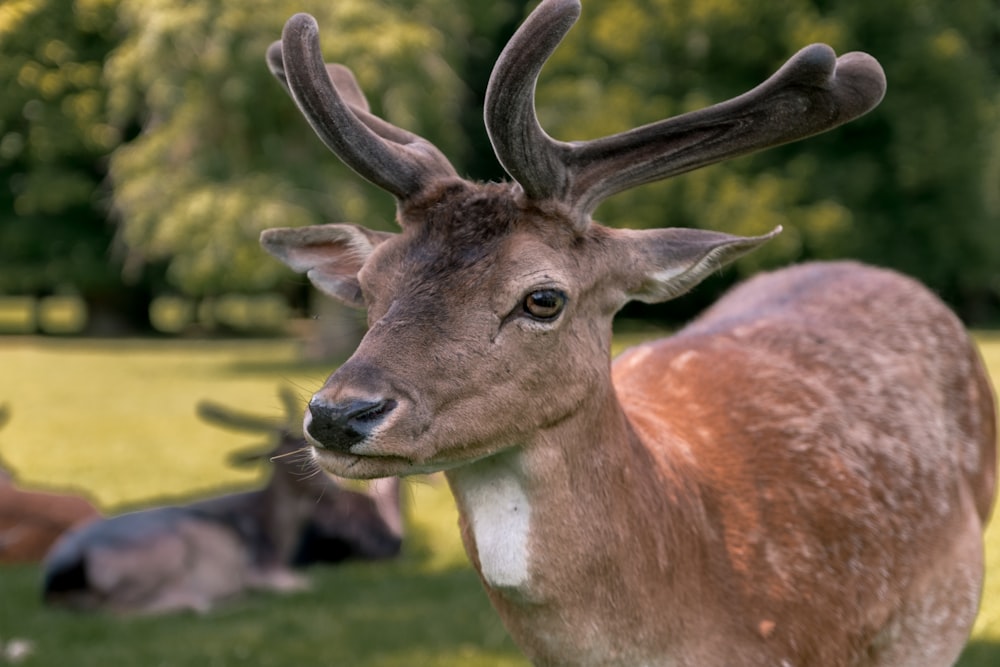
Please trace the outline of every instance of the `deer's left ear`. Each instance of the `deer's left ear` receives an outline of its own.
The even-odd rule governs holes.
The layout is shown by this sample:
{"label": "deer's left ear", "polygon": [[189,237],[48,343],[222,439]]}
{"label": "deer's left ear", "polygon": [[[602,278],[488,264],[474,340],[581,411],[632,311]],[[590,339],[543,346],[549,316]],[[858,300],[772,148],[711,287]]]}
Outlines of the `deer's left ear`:
{"label": "deer's left ear", "polygon": [[780,225],[767,234],[754,237],[744,237],[697,229],[675,228],[644,230],[624,230],[631,258],[626,296],[630,299],[653,303],[672,299],[688,291],[712,273],[776,236],[781,230]]}
{"label": "deer's left ear", "polygon": [[263,231],[260,238],[261,245],[271,254],[282,261],[295,271],[306,274],[310,281],[321,291],[347,305],[361,308],[365,307],[357,275],[363,265],[378,244],[395,235],[391,233],[369,230],[353,224],[338,223],[294,228],[276,228]]}

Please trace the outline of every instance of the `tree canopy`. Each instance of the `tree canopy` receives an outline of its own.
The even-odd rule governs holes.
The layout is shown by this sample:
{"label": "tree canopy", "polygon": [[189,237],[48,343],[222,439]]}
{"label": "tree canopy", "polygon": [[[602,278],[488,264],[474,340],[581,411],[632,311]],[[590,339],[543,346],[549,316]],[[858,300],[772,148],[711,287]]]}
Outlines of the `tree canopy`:
{"label": "tree canopy", "polygon": [[103,160],[121,141],[121,131],[108,123],[104,113],[106,93],[102,78],[104,60],[116,43],[114,2],[99,0],[72,2],[68,0],[14,0],[0,4],[0,76],[5,92],[0,97],[0,183],[0,247],[0,293],[41,293],[72,285],[83,291],[113,289],[120,279],[107,260],[114,229],[108,222],[103,200],[107,197]]}
{"label": "tree canopy", "polygon": [[[0,292],[33,293],[71,284],[81,290],[130,281],[195,296],[289,289],[288,273],[259,250],[256,237],[263,228],[346,220],[391,230],[392,199],[349,172],[323,147],[264,65],[263,54],[290,14],[303,10],[317,17],[326,58],[353,68],[376,113],[435,142],[463,174],[479,179],[502,179],[482,125],[482,97],[493,61],[535,1],[330,0],[9,0],[0,6],[0,79],[16,82],[12,93],[0,98],[0,171],[7,185],[0,193]],[[930,284],[971,321],[1000,317],[1000,11],[994,0],[776,0],[763,5],[729,0],[585,0],[582,18],[542,72],[537,95],[540,120],[550,135],[565,141],[603,136],[733,97],[764,80],[798,49],[811,42],[828,42],[839,52],[866,50],[882,62],[890,86],[884,102],[869,115],[824,135],[622,193],[602,204],[595,217],[605,223],[630,227],[695,226],[753,235],[783,224],[785,233],[738,265],[738,274],[812,258],[853,257],[902,270]]]}
{"label": "tree canopy", "polygon": [[273,288],[284,270],[262,256],[256,239],[263,228],[354,219],[385,226],[392,218],[391,203],[354,177],[322,146],[265,66],[263,55],[269,43],[279,37],[284,20],[296,11],[310,11],[323,26],[337,26],[324,41],[328,60],[349,60],[377,111],[401,125],[446,126],[456,114],[444,91],[454,84],[452,72],[439,57],[441,36],[425,22],[389,2],[374,0],[343,0],[339,2],[250,0],[235,3],[218,0],[190,3],[179,0],[121,0],[120,14],[127,36],[106,65],[112,124],[123,125],[134,117],[142,118],[142,132],[110,157],[113,199],[131,262],[166,260],[168,280],[187,294],[202,295],[234,290],[255,291]]}

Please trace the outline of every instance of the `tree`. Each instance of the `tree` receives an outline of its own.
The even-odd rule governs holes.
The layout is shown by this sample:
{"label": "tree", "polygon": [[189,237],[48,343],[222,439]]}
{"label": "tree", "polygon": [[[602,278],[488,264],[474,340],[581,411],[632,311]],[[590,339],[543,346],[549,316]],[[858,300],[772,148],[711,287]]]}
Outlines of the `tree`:
{"label": "tree", "polygon": [[18,0],[0,5],[0,80],[13,83],[0,98],[0,183],[0,245],[0,293],[39,295],[66,290],[80,294],[91,306],[90,328],[100,330],[109,317],[127,318],[141,325],[145,320],[146,285],[121,285],[121,265],[110,250],[115,228],[107,222],[106,156],[120,144],[122,129],[109,125],[105,113],[106,94],[102,84],[103,60],[119,41],[115,26],[116,0]]}
{"label": "tree", "polygon": [[[263,256],[256,241],[261,228],[344,220],[392,230],[393,200],[343,167],[321,144],[264,65],[263,54],[292,12],[307,11],[318,17],[326,57],[354,69],[376,113],[431,140],[448,154],[461,174],[485,180],[503,178],[482,125],[482,100],[493,61],[535,0],[337,0],[202,0],[9,0],[0,5],[0,79],[18,82],[0,103],[0,263],[0,291],[38,294],[73,288],[94,306],[143,311],[151,292],[169,289],[195,298],[279,289],[300,302],[308,292],[305,283]],[[546,131],[564,141],[605,135],[732,97],[760,82],[797,49],[812,41],[827,41],[839,52],[861,49],[876,55],[886,68],[890,93],[875,112],[832,133],[623,193],[602,204],[596,218],[621,226],[698,226],[751,235],[783,223],[786,233],[738,265],[742,274],[798,260],[849,256],[902,269],[930,284],[971,320],[1000,315],[1000,85],[1000,16],[993,0],[884,0],[781,0],[756,6],[731,0],[587,0],[581,20],[540,75],[538,111]],[[669,311],[684,315],[713,297],[711,287]],[[713,284],[719,290],[735,273]]]}
{"label": "tree", "polygon": [[289,273],[263,256],[256,241],[263,228],[348,220],[389,227],[393,214],[392,201],[351,174],[323,147],[264,64],[267,44],[280,37],[283,21],[295,11],[308,11],[318,18],[327,60],[350,62],[376,112],[403,126],[444,136],[443,128],[454,121],[458,99],[450,69],[439,59],[441,35],[429,27],[433,22],[412,18],[391,2],[375,0],[307,1],[244,0],[238,3],[215,0],[193,3],[182,0],[122,0],[121,14],[128,36],[107,66],[113,116],[123,123],[136,114],[142,118],[142,132],[112,156],[113,199],[131,264],[139,266],[151,261],[165,261],[170,284],[187,295],[201,296],[233,291],[263,291],[286,283]]}

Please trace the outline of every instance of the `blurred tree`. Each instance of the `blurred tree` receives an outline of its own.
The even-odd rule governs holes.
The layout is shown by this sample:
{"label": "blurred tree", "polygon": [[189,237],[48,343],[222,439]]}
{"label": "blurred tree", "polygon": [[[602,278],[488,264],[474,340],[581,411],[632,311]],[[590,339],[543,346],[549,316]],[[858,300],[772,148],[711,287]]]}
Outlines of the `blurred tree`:
{"label": "blurred tree", "polygon": [[428,11],[388,0],[243,0],[237,3],[224,0],[121,0],[121,20],[128,37],[108,62],[106,71],[114,122],[124,123],[137,114],[142,120],[142,132],[112,156],[113,201],[127,255],[127,275],[140,272],[150,263],[165,262],[169,284],[187,296],[199,298],[230,292],[283,291],[292,303],[317,315],[321,325],[306,348],[312,357],[338,356],[353,348],[358,334],[358,318],[310,292],[307,283],[264,255],[257,244],[260,231],[270,227],[353,220],[373,227],[392,228],[393,199],[351,173],[323,146],[264,64],[265,48],[280,36],[284,21],[295,12],[307,12],[317,17],[326,60],[350,64],[375,111],[396,124],[435,138],[445,150],[458,151],[462,135],[450,131],[462,106],[462,87],[441,56],[444,41]]}
{"label": "blurred tree", "polygon": [[438,29],[448,37],[443,54],[455,71],[463,86],[462,97],[458,120],[462,141],[449,157],[463,175],[471,179],[486,181],[504,179],[506,175],[494,156],[483,122],[483,105],[487,86],[492,69],[504,46],[528,12],[536,3],[531,0],[495,0],[491,2],[476,0],[409,0],[414,9],[421,7],[434,9],[430,20],[437,22]]}
{"label": "blurred tree", "polygon": [[[326,57],[353,68],[377,113],[436,142],[462,173],[481,180],[502,178],[482,125],[482,98],[493,61],[535,0],[240,0],[7,0],[0,5],[0,79],[19,84],[0,99],[0,173],[8,186],[0,192],[0,291],[42,292],[73,284],[86,294],[114,294],[121,277],[148,290],[163,282],[191,297],[279,289],[301,302],[308,288],[260,252],[256,241],[261,228],[342,220],[392,228],[393,200],[347,171],[321,144],[264,65],[263,53],[292,12],[308,11],[318,18]],[[889,76],[889,96],[874,113],[829,134],[620,194],[599,208],[597,219],[622,226],[700,226],[751,235],[783,223],[786,233],[739,265],[743,273],[802,259],[852,256],[902,269],[929,283],[970,318],[996,312],[1000,281],[999,10],[994,0],[882,0],[777,0],[763,5],[727,0],[587,0],[580,23],[542,73],[537,102],[542,123],[553,136],[567,141],[605,135],[732,97],[763,80],[795,50],[812,41],[827,41],[840,52],[861,48],[879,57]],[[117,236],[103,218],[108,200],[117,216]],[[690,309],[712,298],[709,289],[696,291]],[[110,180],[103,159],[110,152]]]}
{"label": "blurred tree", "polygon": [[107,124],[102,73],[104,56],[117,45],[116,0],[15,0],[0,4],[0,81],[7,83],[0,101],[0,233],[0,293],[40,295],[61,291],[77,292],[89,303],[91,331],[146,324],[147,284],[121,285],[120,266],[109,250],[115,229],[107,221],[106,155],[120,143],[122,129]]}
{"label": "blurred tree", "polygon": [[[913,3],[901,0],[873,3],[854,0],[847,9],[837,7],[849,29],[849,39],[884,58],[890,88],[881,113],[872,119],[870,133],[859,135],[859,155],[867,146],[866,165],[853,159],[844,170],[821,182],[820,195],[846,194],[857,213],[845,244],[846,252],[869,261],[890,265],[923,280],[956,306],[968,321],[1000,316],[1000,175],[996,170],[1000,154],[1000,67],[1000,5],[994,0],[970,0],[959,4],[942,0]],[[824,141],[824,155],[840,148],[834,139]]]}
{"label": "blurred tree", "polygon": [[122,124],[137,114],[143,119],[141,134],[114,153],[111,163],[114,207],[121,218],[121,235],[128,249],[128,269],[138,271],[150,261],[166,261],[168,280],[185,294],[196,296],[272,289],[288,275],[279,263],[266,260],[256,241],[262,228],[348,220],[389,227],[393,216],[392,201],[348,172],[322,145],[265,66],[264,53],[269,43],[280,37],[283,21],[297,11],[307,11],[318,18],[326,60],[349,62],[376,111],[400,125],[439,137],[448,149],[459,137],[448,138],[443,128],[454,122],[459,104],[454,76],[440,57],[442,40],[430,21],[409,15],[395,3],[379,0],[243,0],[239,3],[222,0],[121,0],[121,17],[128,36],[107,64],[113,119]]}

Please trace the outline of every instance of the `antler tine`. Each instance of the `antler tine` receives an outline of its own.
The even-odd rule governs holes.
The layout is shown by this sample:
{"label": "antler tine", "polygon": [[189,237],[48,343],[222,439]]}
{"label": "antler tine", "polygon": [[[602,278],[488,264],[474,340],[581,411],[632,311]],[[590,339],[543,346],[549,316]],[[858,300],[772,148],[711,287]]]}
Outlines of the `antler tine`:
{"label": "antler tine", "polygon": [[291,91],[288,87],[287,76],[286,78],[282,53],[282,45],[281,41],[275,41],[270,44],[266,51],[265,58],[268,68],[273,76],[280,82],[287,92],[291,95]]}
{"label": "antler tine", "polygon": [[576,215],[575,224],[582,229],[589,224],[591,211],[604,199],[623,190],[768,147],[801,139],[833,128],[865,113],[877,105],[885,93],[885,76],[876,59],[858,51],[838,58],[830,47],[818,43],[803,49],[765,82],[742,96],[710,107],[600,139],[570,143],[554,140],[540,127],[534,108],[534,91],[541,68],[579,16],[579,0],[544,0],[515,34],[497,61],[487,92],[486,123],[498,160],[532,200],[554,199],[567,204]]}
{"label": "antler tine", "polygon": [[367,103],[349,70],[341,66],[327,67],[323,62],[319,43],[318,26],[314,18],[306,14],[296,14],[286,23],[280,44],[280,54],[273,45],[268,49],[267,60],[270,69],[289,91],[306,118],[322,141],[346,164],[360,175],[402,200],[415,196],[434,180],[457,178],[456,172],[447,159],[429,142],[367,113]]}
{"label": "antler tine", "polygon": [[[335,63],[325,63],[327,73],[337,92],[340,96],[352,109],[355,113],[359,111],[370,112],[370,106],[364,94],[350,69],[343,65]],[[288,85],[283,62],[281,41],[276,41],[269,46],[266,53],[266,61],[271,72],[279,81],[288,93],[292,94]]]}
{"label": "antler tine", "polygon": [[304,409],[303,401],[288,385],[282,385],[279,390],[279,397],[284,408],[285,412],[285,423],[284,428],[288,433],[302,436],[302,417]]}
{"label": "antler tine", "polygon": [[355,112],[361,111],[366,113],[370,111],[369,104],[355,77],[350,69],[343,65],[335,63],[326,63],[325,67],[328,75],[336,90]]}
{"label": "antler tine", "polygon": [[544,0],[528,17],[507,44],[496,62],[488,84],[484,106],[485,125],[496,156],[506,171],[521,186],[529,200],[562,199],[569,185],[564,161],[571,145],[551,139],[540,126],[535,111],[535,87],[542,67],[579,17],[581,9],[579,0]]}
{"label": "antler tine", "polygon": [[[380,137],[398,144],[407,144],[426,141],[417,135],[397,127],[371,114],[369,104],[352,71],[344,65],[337,63],[326,63],[325,67],[329,78],[339,96],[348,104],[355,116]],[[282,84],[290,95],[292,94],[287,82],[281,50],[281,41],[270,44],[267,53],[267,62],[272,73]],[[447,161],[441,154],[439,159]]]}
{"label": "antler tine", "polygon": [[273,432],[282,426],[280,422],[276,420],[240,412],[205,399],[197,403],[196,409],[198,416],[204,420],[228,428],[250,432]]}
{"label": "antler tine", "polygon": [[834,128],[872,110],[883,98],[886,86],[884,73],[878,62],[866,53],[855,52],[837,58],[833,50],[825,44],[814,44],[802,49],[765,82],[741,96],[706,108],[601,139],[575,144],[567,160],[573,175],[571,190],[567,198],[585,220],[602,200],[620,191],[762,149],[805,138]]}

